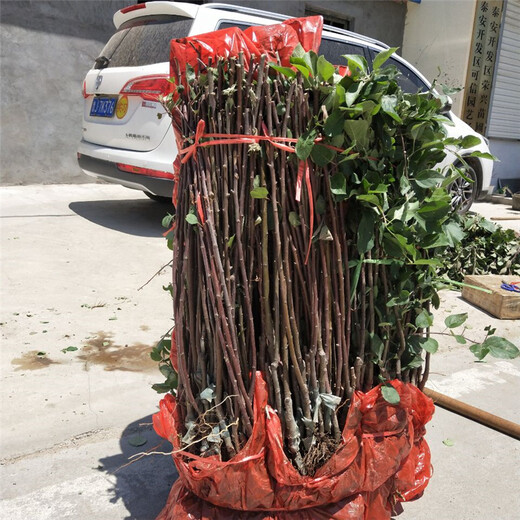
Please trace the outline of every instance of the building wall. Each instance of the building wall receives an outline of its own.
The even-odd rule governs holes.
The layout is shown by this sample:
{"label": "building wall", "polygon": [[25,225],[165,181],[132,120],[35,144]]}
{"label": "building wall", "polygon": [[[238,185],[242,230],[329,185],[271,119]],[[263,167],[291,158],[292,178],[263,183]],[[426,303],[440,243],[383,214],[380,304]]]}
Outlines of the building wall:
{"label": "building wall", "polygon": [[[476,0],[422,0],[421,4],[409,3],[406,18],[402,56],[415,66],[431,81],[437,78],[439,83],[454,87],[464,87],[470,50]],[[463,97],[461,93],[452,96],[454,102],[453,111],[460,116],[462,108]]]}
{"label": "building wall", "polygon": [[[324,2],[320,0],[313,1],[287,0],[266,0],[262,2],[243,0],[220,0],[226,3],[240,5],[284,14],[295,17],[300,17],[305,15],[306,6],[325,15],[337,13],[345,15],[354,20],[351,30],[382,41],[391,46],[402,47],[404,26],[407,7],[406,3],[393,0],[371,0],[353,1],[349,0]],[[211,0],[203,3],[221,3],[217,0]]]}
{"label": "building wall", "polygon": [[0,14],[0,67],[0,122],[0,178],[3,185],[46,183],[89,182],[79,168],[76,159],[76,147],[80,139],[83,101],[81,89],[84,76],[114,30],[112,14],[124,6],[133,4],[133,0],[68,0],[34,1],[2,0]]}

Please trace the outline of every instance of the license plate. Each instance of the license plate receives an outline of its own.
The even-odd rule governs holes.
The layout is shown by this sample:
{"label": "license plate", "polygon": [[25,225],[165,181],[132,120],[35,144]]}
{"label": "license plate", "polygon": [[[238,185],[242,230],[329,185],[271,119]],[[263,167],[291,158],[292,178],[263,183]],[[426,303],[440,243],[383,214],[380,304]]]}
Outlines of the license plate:
{"label": "license plate", "polygon": [[115,108],[117,101],[117,97],[94,97],[93,102],[91,107],[90,116],[105,117],[109,118],[114,116]]}

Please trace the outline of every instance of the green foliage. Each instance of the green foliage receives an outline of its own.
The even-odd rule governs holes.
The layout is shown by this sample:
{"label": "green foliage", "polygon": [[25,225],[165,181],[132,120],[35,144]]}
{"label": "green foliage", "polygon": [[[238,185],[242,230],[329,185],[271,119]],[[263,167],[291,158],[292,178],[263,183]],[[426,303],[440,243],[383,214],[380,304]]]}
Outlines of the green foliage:
{"label": "green foliage", "polygon": [[495,274],[500,275],[520,275],[520,240],[513,230],[506,230],[478,215],[461,216],[461,228],[464,234],[463,238],[453,245],[442,250],[442,256],[446,259],[438,274],[452,280],[462,282],[465,275]]}
{"label": "green foliage", "polygon": [[[336,202],[348,200],[356,218],[352,225],[357,231],[357,258],[351,258],[351,301],[354,305],[358,298],[360,276],[368,254],[388,271],[387,294],[379,288],[373,288],[375,309],[383,335],[377,342],[371,334],[372,349],[378,354],[374,361],[381,365],[381,343],[388,338],[389,331],[381,322],[393,326],[400,320],[407,340],[403,360],[408,360],[408,369],[421,365],[421,351],[435,353],[439,343],[427,335],[434,318],[427,309],[429,304],[438,305],[439,274],[461,281],[464,263],[475,271],[493,268],[500,274],[520,273],[520,247],[512,232],[506,232],[479,218],[459,216],[451,206],[451,198],[447,188],[456,177],[465,175],[463,169],[451,165],[442,170],[438,166],[446,156],[446,151],[474,147],[481,141],[475,136],[448,138],[445,126],[451,122],[439,112],[446,102],[445,96],[435,97],[432,92],[407,94],[397,84],[397,69],[383,65],[396,49],[388,49],[375,58],[371,73],[363,56],[346,55],[350,73],[343,77],[333,73],[323,57],[300,53],[292,61],[303,75],[308,88],[313,90],[324,110],[315,117],[296,145],[296,154],[300,160],[312,160],[317,170],[331,164],[330,190]],[[489,353],[501,357],[518,355],[517,349],[504,339],[487,337],[483,344],[471,348],[480,359]],[[468,314],[449,316],[445,325],[451,330],[464,324]],[[329,228],[322,221],[314,236],[323,239],[323,230]],[[458,343],[465,344],[464,335],[451,332]],[[383,397],[392,399],[390,387],[383,387]],[[401,351],[391,339],[390,352]],[[317,136],[324,136],[318,145],[315,140]],[[345,149],[338,153],[338,145]]]}
{"label": "green foliage", "polygon": [[169,331],[157,344],[150,353],[151,359],[159,363],[159,370],[165,379],[163,382],[152,385],[152,389],[159,393],[173,392],[175,395],[178,383],[178,375],[173,366],[170,359],[170,354],[172,342],[170,335],[171,331]]}

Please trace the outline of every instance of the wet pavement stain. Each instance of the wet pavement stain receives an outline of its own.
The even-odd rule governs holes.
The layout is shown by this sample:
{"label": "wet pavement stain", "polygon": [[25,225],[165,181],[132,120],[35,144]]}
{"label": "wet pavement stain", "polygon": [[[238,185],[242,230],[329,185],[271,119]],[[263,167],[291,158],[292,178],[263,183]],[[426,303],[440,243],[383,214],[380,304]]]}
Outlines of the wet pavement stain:
{"label": "wet pavement stain", "polygon": [[21,358],[15,358],[11,360],[11,364],[17,366],[14,371],[31,370],[39,370],[55,364],[60,364],[62,363],[53,360],[46,356],[39,356],[36,354],[40,351],[34,350],[22,354]]}
{"label": "wet pavement stain", "polygon": [[79,360],[84,361],[84,370],[89,370],[90,365],[102,365],[106,371],[113,371],[117,370],[135,372],[157,370],[157,364],[150,357],[151,346],[141,343],[135,343],[131,345],[118,345],[114,344],[111,333],[102,332],[98,332],[95,338],[90,339],[81,349],[81,354],[77,356]]}

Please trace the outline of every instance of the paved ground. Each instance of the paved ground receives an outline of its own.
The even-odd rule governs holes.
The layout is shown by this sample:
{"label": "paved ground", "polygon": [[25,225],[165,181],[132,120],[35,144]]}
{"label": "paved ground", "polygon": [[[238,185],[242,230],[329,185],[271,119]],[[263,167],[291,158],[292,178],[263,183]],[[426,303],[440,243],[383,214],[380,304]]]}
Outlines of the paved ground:
{"label": "paved ground", "polygon": [[[2,336],[1,359],[1,471],[2,495],[0,518],[45,520],[80,519],[98,520],[153,519],[161,508],[176,474],[170,457],[157,455],[128,464],[130,455],[155,448],[160,442],[150,427],[151,416],[157,409],[158,397],[149,387],[161,377],[148,358],[149,349],[171,325],[171,303],[162,286],[169,282],[167,269],[140,290],[138,289],[171,258],[163,240],[160,221],[168,209],[145,198],[142,194],[116,186],[84,185],[76,186],[33,186],[1,188],[1,256],[2,268],[0,330]],[[438,409],[427,433],[436,472],[423,498],[405,506],[399,520],[511,520],[519,514],[520,442],[445,411]],[[442,341],[439,353],[434,356],[430,387],[513,421],[519,422],[520,361],[491,360],[476,364],[471,354],[458,344]],[[519,321],[499,321],[467,304],[454,292],[445,292],[438,324],[446,312],[470,312],[469,333],[476,338],[488,323],[520,347]],[[478,203],[474,208],[490,217],[518,217],[505,206]],[[519,219],[501,222],[520,230]],[[165,444],[154,449],[168,451]]]}

